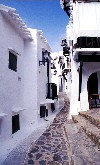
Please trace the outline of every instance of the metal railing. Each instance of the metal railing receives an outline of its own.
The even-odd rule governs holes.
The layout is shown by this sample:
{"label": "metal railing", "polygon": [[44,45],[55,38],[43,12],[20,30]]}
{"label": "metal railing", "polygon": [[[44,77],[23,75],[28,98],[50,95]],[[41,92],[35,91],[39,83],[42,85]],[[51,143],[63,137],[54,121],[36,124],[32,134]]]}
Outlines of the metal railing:
{"label": "metal railing", "polygon": [[99,108],[100,106],[100,94],[92,94],[90,97],[89,102],[89,106],[90,110],[92,108]]}

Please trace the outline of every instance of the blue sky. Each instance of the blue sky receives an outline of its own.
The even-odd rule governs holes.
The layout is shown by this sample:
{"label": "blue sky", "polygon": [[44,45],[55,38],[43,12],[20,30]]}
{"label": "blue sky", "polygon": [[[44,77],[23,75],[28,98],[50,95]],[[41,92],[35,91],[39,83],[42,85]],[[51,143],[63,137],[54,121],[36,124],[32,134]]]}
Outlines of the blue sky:
{"label": "blue sky", "polygon": [[28,27],[32,27],[31,28],[43,30],[44,34],[44,35],[47,39],[51,47],[53,52],[56,51],[62,50],[62,49],[61,45],[60,47],[61,39],[65,37],[66,26],[68,22],[68,18],[66,13],[62,10],[60,4],[60,0],[0,0],[0,3],[8,6],[16,8],[18,13],[19,13],[21,17]]}

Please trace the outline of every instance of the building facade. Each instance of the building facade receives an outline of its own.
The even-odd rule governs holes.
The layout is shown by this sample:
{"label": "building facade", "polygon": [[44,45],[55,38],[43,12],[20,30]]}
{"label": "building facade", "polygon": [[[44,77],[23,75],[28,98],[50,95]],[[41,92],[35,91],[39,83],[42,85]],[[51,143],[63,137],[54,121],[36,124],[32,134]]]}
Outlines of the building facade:
{"label": "building facade", "polygon": [[71,98],[70,111],[70,115],[76,114],[80,111],[85,111],[89,109],[90,108],[95,108],[100,106],[99,96],[100,92],[100,43],[100,25],[100,2],[95,0],[86,0],[88,1],[82,0],[61,0],[61,5],[62,7],[69,17],[69,22],[67,26],[66,33],[67,44],[66,49],[70,48],[69,53],[71,60],[71,77],[72,75],[71,84]]}
{"label": "building facade", "polygon": [[65,53],[62,51],[58,51],[60,52],[51,53],[52,59],[52,67],[51,71],[52,83],[53,81],[56,85],[57,84],[58,89],[57,92],[59,95],[59,92],[67,93],[68,96],[70,96],[70,74],[71,68],[69,56],[65,56]]}
{"label": "building facade", "polygon": [[[33,29],[28,29],[25,24],[17,13],[15,9],[2,5],[0,5],[0,44],[0,56],[1,54],[0,66],[1,70],[0,75],[0,81],[1,85],[0,88],[0,141],[5,140],[15,135],[16,133],[23,132],[26,126],[29,126],[33,124],[33,127],[36,127],[38,123],[38,120],[42,117],[48,116],[48,111],[55,110],[55,97],[52,93],[52,88],[49,88],[49,84],[51,83],[51,59],[50,55],[51,49],[46,40],[41,30]],[[56,92],[56,86],[53,84],[54,88]],[[51,89],[51,95],[49,94]]]}

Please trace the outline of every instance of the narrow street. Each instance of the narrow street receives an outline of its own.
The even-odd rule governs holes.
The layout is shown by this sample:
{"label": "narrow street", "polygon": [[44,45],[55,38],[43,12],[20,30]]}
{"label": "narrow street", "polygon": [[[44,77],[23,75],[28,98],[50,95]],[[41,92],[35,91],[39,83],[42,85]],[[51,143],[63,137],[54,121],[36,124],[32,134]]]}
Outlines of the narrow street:
{"label": "narrow street", "polygon": [[0,0],[0,52],[1,57],[0,64],[1,71],[0,74],[0,165],[100,165],[100,27],[100,0],[39,0],[29,1],[22,0],[19,4],[19,2]]}
{"label": "narrow street", "polygon": [[100,159],[100,154],[97,147],[96,146],[87,136],[84,132],[76,127],[77,124],[73,123],[72,121],[68,121],[67,117],[68,115],[69,104],[67,100],[65,100],[65,105],[63,109],[59,113],[56,117],[53,122],[50,126],[31,147],[29,150],[24,163],[26,165],[30,164],[39,165],[85,165],[99,165]]}
{"label": "narrow street", "polygon": [[68,108],[70,107],[66,106],[68,107],[63,108],[56,117],[53,122],[50,126],[42,135],[32,146],[28,153],[26,157],[25,164],[25,165],[29,164],[42,165],[57,165],[61,164],[65,165],[69,164],[70,160],[70,158],[68,156],[66,141],[67,140],[64,131],[64,124],[67,120]]}
{"label": "narrow street", "polygon": [[[64,97],[64,107],[56,116],[51,124],[41,135],[40,130],[31,135],[31,138],[26,139],[26,143],[25,141],[19,146],[9,154],[3,165],[99,165],[100,159],[100,152],[98,148],[78,126],[78,124],[73,122],[73,121],[68,119],[69,105],[69,101],[66,97],[66,94]],[[39,135],[40,133],[40,137],[35,140],[35,136]],[[27,144],[25,148],[25,143]]]}

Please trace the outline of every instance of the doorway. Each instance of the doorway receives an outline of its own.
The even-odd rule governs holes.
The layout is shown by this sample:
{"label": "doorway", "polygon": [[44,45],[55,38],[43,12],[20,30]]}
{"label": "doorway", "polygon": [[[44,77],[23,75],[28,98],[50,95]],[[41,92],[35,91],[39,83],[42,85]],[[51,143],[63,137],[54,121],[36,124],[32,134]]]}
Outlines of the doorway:
{"label": "doorway", "polygon": [[13,134],[19,130],[20,128],[19,118],[19,114],[12,116],[12,134]]}
{"label": "doorway", "polygon": [[92,73],[89,78],[87,84],[88,94],[88,98],[90,98],[92,94],[98,94],[98,80],[97,73]]}
{"label": "doorway", "polygon": [[87,84],[88,96],[89,106],[90,108],[94,108],[97,107],[98,92],[98,79],[96,71],[95,73],[92,73],[89,78]]}

